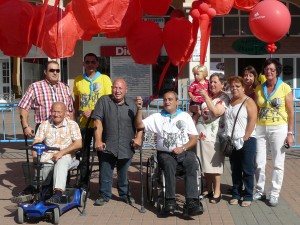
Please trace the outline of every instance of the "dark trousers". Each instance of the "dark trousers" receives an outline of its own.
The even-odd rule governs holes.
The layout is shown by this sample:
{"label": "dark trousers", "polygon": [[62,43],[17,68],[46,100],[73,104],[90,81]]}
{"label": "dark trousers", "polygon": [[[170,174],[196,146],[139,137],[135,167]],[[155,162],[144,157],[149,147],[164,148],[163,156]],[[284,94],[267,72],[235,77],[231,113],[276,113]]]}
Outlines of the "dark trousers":
{"label": "dark trousers", "polygon": [[80,184],[83,185],[87,185],[89,180],[89,176],[90,160],[90,153],[91,143],[94,133],[94,129],[92,128],[88,128],[86,129],[82,129],[81,131],[83,139],[84,137],[83,141],[82,156],[80,168]]}
{"label": "dark trousers", "polygon": [[178,165],[182,166],[185,174],[185,198],[198,198],[198,193],[197,174],[197,170],[199,166],[195,156],[194,152],[188,151],[185,152],[185,157],[183,162],[178,163],[176,159],[170,153],[166,153],[159,150],[157,155],[159,167],[164,171],[166,185],[166,197],[167,199],[171,198],[175,198],[176,188],[176,169]]}
{"label": "dark trousers", "polygon": [[[243,201],[253,201],[254,175],[254,166],[256,154],[256,138],[250,136],[250,139],[244,142],[242,149],[238,150],[234,150],[230,158],[231,167],[232,171],[232,181],[233,185],[232,190],[232,198],[240,200],[243,196]],[[244,184],[244,194],[242,195],[242,190]]]}
{"label": "dark trousers", "polygon": [[100,170],[99,179],[100,184],[99,193],[104,199],[108,201],[110,198],[111,200],[112,193],[113,177],[113,173],[115,165],[117,165],[117,187],[118,193],[120,198],[125,199],[130,196],[129,188],[128,173],[128,169],[131,164],[131,158],[129,159],[119,159],[112,154],[100,152],[99,154],[98,152],[99,158],[99,166]]}

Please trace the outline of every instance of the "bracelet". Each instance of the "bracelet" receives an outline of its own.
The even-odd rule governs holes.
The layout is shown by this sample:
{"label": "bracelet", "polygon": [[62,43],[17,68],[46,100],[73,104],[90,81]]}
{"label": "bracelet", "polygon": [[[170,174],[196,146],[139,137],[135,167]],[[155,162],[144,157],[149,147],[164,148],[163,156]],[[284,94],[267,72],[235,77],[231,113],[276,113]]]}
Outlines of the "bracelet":
{"label": "bracelet", "polygon": [[29,124],[28,126],[24,127],[23,130],[27,129],[29,126],[30,128]]}
{"label": "bracelet", "polygon": [[295,134],[291,131],[288,131],[287,134],[289,134],[293,135]]}
{"label": "bracelet", "polygon": [[183,151],[187,151],[186,147],[184,146],[182,146]]}

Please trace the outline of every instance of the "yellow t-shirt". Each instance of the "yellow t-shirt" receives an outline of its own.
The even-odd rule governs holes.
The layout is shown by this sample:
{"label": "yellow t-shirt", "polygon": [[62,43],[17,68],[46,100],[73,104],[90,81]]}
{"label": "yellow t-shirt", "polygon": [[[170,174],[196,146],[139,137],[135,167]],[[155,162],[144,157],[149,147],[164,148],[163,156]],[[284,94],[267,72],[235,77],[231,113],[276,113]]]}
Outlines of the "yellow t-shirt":
{"label": "yellow t-shirt", "polygon": [[[88,109],[93,110],[99,98],[104,95],[108,95],[112,93],[112,83],[110,77],[104,74],[101,74],[100,76],[96,78],[93,82],[93,91],[91,95],[90,92],[91,94],[90,82],[85,79],[84,79],[83,75],[79,75],[75,78],[73,92],[75,96],[79,96],[79,107],[78,111],[82,112]],[[80,123],[80,127],[83,128],[85,127],[87,120],[87,119],[80,116],[79,119]],[[89,127],[93,127],[93,122],[90,122]]]}
{"label": "yellow t-shirt", "polygon": [[[270,98],[268,102],[264,96],[263,85],[256,86],[257,105],[258,103],[259,111],[257,125],[268,126],[270,126],[286,124],[287,117],[288,117],[286,109],[285,98],[288,93],[292,91],[289,85],[283,82],[282,82],[274,93]],[[273,105],[277,106],[277,111],[272,107],[270,102],[273,102]],[[281,117],[284,116],[285,120]],[[279,110],[280,114],[277,112]]]}

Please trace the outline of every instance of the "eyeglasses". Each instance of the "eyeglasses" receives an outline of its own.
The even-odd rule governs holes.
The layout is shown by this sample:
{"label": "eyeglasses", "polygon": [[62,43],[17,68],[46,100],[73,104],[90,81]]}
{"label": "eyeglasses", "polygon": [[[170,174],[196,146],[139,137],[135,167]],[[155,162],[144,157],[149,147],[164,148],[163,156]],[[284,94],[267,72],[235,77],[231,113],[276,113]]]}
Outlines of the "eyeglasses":
{"label": "eyeglasses", "polygon": [[266,68],[263,70],[268,71],[275,72],[277,70],[274,68]]}
{"label": "eyeglasses", "polygon": [[60,73],[60,69],[49,69],[49,72],[54,73],[54,72],[59,73]]}
{"label": "eyeglasses", "polygon": [[85,63],[86,64],[92,64],[94,65],[98,62],[94,61],[90,61],[86,60]]}

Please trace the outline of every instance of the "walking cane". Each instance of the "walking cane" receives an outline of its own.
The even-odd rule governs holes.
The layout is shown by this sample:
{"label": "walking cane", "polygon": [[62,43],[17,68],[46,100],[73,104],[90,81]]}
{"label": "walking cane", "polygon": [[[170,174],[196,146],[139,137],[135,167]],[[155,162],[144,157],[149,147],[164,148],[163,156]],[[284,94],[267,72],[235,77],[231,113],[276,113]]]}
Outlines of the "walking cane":
{"label": "walking cane", "polygon": [[140,173],[141,189],[141,209],[138,211],[141,213],[145,213],[144,202],[143,187],[143,168],[142,153],[142,148],[144,140],[143,141],[140,148],[139,147],[140,151]]}

